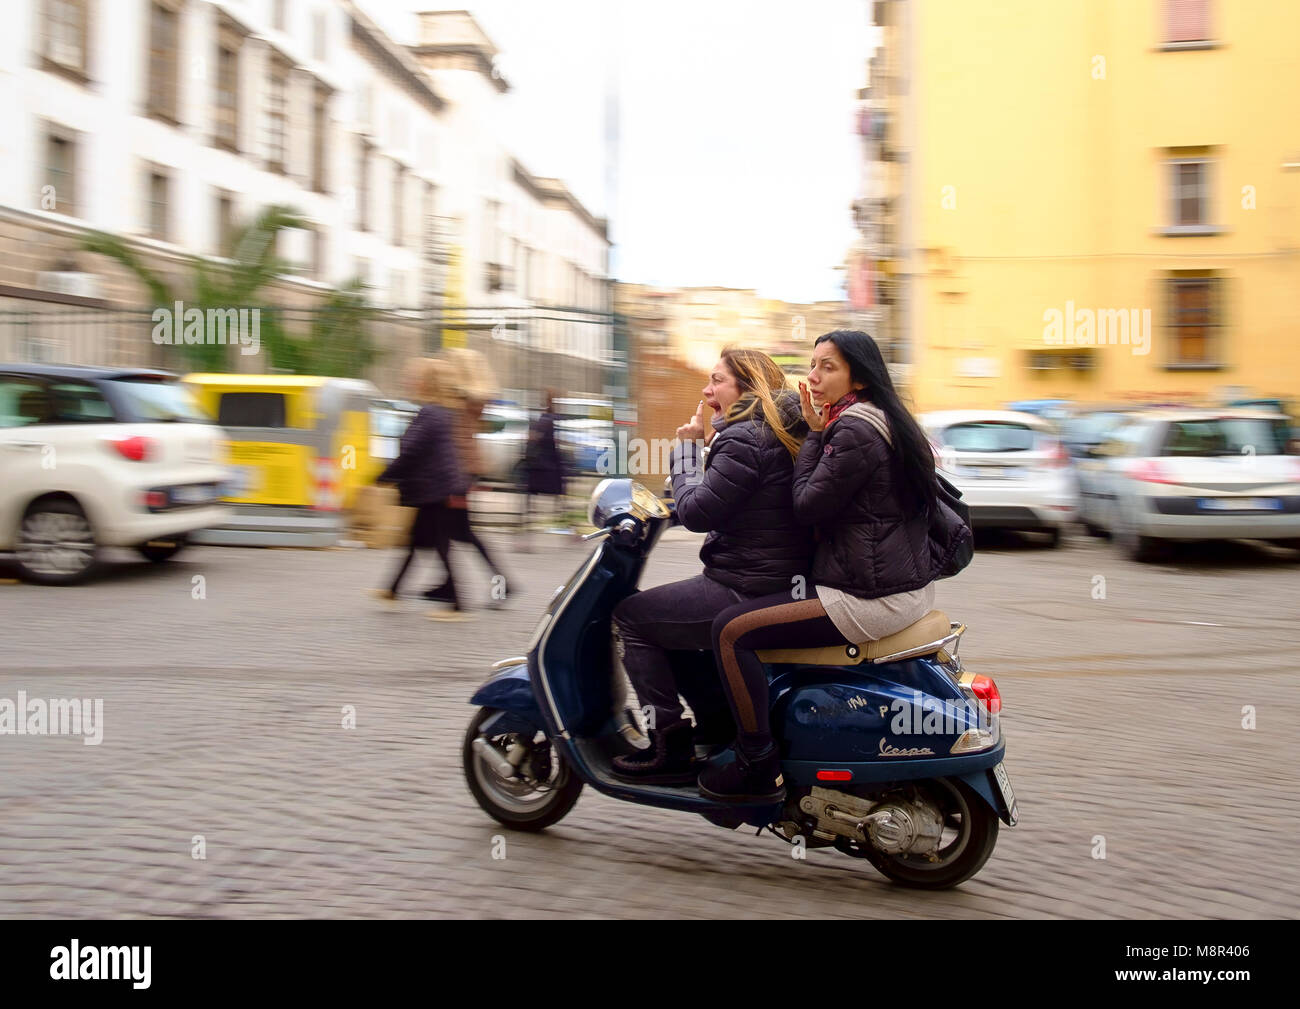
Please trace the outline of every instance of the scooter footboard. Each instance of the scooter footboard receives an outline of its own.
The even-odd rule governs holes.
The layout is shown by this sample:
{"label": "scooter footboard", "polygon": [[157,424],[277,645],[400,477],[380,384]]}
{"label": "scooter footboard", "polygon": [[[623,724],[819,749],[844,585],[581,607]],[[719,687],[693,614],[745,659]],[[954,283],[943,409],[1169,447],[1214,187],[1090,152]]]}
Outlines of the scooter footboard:
{"label": "scooter footboard", "polygon": [[489,735],[507,732],[534,732],[545,727],[545,722],[536,702],[527,664],[507,667],[495,674],[482,684],[471,699],[470,703],[482,707],[500,709],[497,714],[482,725],[482,731]]}

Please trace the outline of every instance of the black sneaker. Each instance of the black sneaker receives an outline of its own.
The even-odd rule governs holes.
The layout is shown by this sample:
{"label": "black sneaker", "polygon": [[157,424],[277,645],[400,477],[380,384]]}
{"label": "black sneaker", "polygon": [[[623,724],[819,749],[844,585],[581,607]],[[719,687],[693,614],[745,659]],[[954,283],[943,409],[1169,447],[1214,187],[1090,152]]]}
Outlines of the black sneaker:
{"label": "black sneaker", "polygon": [[785,801],[780,755],[775,745],[769,745],[760,753],[753,756],[746,755],[737,744],[707,764],[698,777],[699,789],[702,796],[719,802],[778,803]]}
{"label": "black sneaker", "polygon": [[444,584],[428,590],[421,595],[424,599],[432,601],[440,601],[453,602],[449,584],[445,583]]}
{"label": "black sneaker", "polygon": [[650,747],[632,754],[616,756],[612,762],[613,772],[620,780],[653,784],[689,784],[696,778],[696,770],[693,765],[693,725],[684,719],[650,734]]}

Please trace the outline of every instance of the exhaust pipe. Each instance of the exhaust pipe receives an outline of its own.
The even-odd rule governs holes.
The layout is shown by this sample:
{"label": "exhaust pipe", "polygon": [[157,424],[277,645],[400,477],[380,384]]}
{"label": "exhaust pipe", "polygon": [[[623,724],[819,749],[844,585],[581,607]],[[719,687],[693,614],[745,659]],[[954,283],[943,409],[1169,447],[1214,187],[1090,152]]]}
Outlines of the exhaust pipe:
{"label": "exhaust pipe", "polygon": [[497,775],[503,778],[512,778],[516,776],[516,767],[498,751],[484,738],[480,736],[473,740],[471,746],[474,753],[492,768]]}

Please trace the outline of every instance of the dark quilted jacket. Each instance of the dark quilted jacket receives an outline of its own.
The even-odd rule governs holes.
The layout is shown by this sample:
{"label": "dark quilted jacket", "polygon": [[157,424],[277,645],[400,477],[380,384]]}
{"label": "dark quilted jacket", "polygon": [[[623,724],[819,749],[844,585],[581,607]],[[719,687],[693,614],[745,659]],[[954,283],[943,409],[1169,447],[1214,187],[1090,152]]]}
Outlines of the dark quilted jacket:
{"label": "dark quilted jacket", "polygon": [[928,514],[904,507],[898,492],[900,476],[889,445],[869,421],[846,412],[822,432],[810,432],[795,462],[793,482],[795,514],[799,521],[817,525],[818,541],[812,567],[812,581],[864,598],[875,598],[922,588],[934,579],[930,559]]}
{"label": "dark quilted jacket", "polygon": [[422,408],[402,436],[399,454],[376,480],[382,483],[397,483],[403,505],[414,506],[438,503],[452,496],[464,496],[468,491],[470,480],[459,463],[455,448],[455,417],[451,409],[430,403]]}
{"label": "dark quilted jacket", "polygon": [[[700,554],[708,577],[749,597],[792,590],[795,575],[807,577],[812,550],[811,530],[796,523],[791,501],[792,458],[765,423],[751,419],[722,426],[711,444],[702,474],[699,469],[697,444],[689,441],[674,449],[672,460],[672,486],[678,517],[687,530],[708,533]],[[786,395],[780,400],[789,430],[799,438],[807,429],[800,416],[797,397]]]}

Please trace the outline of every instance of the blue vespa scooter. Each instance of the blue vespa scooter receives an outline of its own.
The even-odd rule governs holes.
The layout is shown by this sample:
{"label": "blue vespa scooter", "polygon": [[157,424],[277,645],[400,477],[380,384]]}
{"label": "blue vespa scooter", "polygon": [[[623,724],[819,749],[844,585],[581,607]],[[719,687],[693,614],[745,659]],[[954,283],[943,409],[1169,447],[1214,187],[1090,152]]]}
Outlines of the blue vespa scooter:
{"label": "blue vespa scooter", "polygon": [[[616,604],[635,591],[650,551],[674,519],[673,507],[630,479],[609,479],[596,487],[590,507],[596,548],[566,584],[557,589],[529,642],[527,656],[502,660],[470,701],[479,707],[464,738],[463,761],[469,789],[485,812],[505,826],[535,832],[559,821],[575,804],[585,783],[616,799],[700,814],[714,824],[733,829],[748,824],[809,848],[830,846],[867,861],[890,880],[915,888],[944,889],[968,880],[986,863],[996,843],[999,821],[1016,824],[1016,801],[1003,762],[999,694],[993,680],[964,671],[956,654],[964,628],[936,611],[896,635],[864,644],[760,652],[770,675],[771,725],[781,751],[787,798],[783,804],[749,805],[708,800],[694,786],[636,784],[617,779],[611,771],[614,756],[648,744],[622,700],[613,656],[611,614]],[[694,718],[698,758],[720,751],[735,738],[735,728],[710,652],[671,652],[678,684]]]}

